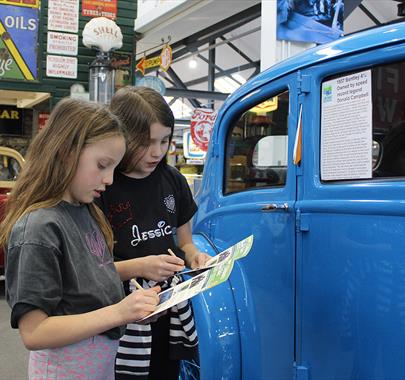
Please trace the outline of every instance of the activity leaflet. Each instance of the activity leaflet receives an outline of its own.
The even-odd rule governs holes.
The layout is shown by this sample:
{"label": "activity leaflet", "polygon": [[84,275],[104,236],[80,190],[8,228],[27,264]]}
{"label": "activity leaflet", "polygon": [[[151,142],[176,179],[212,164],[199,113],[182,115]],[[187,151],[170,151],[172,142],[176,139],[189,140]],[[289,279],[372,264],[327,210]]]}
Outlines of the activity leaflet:
{"label": "activity leaflet", "polygon": [[222,283],[228,279],[232,270],[235,261],[246,256],[249,252],[253,243],[253,234],[233,245],[210,259],[204,267],[180,273],[192,276],[190,279],[163,291],[159,294],[160,301],[154,313],[140,320],[142,321],[162,312],[181,302],[186,300],[206,290],[216,286]]}

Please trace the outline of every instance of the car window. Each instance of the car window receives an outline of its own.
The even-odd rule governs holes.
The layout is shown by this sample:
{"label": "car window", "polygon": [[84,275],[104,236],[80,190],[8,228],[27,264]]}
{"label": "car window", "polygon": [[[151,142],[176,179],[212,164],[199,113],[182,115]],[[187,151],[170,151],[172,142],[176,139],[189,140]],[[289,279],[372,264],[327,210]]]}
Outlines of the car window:
{"label": "car window", "polygon": [[288,125],[289,93],[285,91],[256,105],[243,113],[230,129],[227,136],[225,170],[224,193],[228,194],[260,187],[277,187],[284,186],[286,182],[288,147]]}

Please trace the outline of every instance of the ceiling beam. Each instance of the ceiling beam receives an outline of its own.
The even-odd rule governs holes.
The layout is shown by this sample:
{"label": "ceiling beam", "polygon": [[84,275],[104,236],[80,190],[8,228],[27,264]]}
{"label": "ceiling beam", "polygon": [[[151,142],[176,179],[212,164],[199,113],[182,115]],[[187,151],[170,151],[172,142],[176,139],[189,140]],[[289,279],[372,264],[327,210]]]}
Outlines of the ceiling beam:
{"label": "ceiling beam", "polygon": [[[194,50],[203,45],[208,44],[211,40],[222,36],[236,29],[261,16],[261,4],[259,3],[237,14],[232,16],[186,38],[171,45],[173,52],[173,61],[182,56],[189,53],[190,49]],[[184,46],[184,47],[176,51],[176,49],[181,47]]]}
{"label": "ceiling beam", "polygon": [[249,63],[253,63],[254,61],[243,52],[231,42],[227,42],[227,39],[223,36],[219,37],[225,42],[226,42],[226,46],[227,45],[236,52]]}
{"label": "ceiling beam", "polygon": [[[166,72],[167,74],[173,81],[176,85],[178,87],[184,90],[187,90],[187,87],[183,82],[178,76],[171,66]],[[194,108],[198,108],[202,106],[201,105],[195,98],[189,98],[187,97],[189,101]],[[166,94],[168,93],[167,88],[166,90]],[[166,95],[168,96],[170,96],[171,95]]]}
{"label": "ceiling beam", "polygon": [[382,24],[374,15],[374,14],[369,11],[363,4],[359,4],[359,6],[358,6],[363,12],[364,13],[373,21],[376,26],[382,25]]}
{"label": "ceiling beam", "polygon": [[[224,101],[229,95],[229,94],[218,92],[209,91],[193,90],[189,90],[181,88],[166,88],[165,96],[170,96],[178,98],[182,98],[193,99],[197,98],[202,99],[206,99]],[[201,105],[198,106],[201,107]]]}
{"label": "ceiling beam", "polygon": [[[239,72],[250,69],[255,68],[257,69],[257,66],[261,64],[259,59],[258,61],[234,67],[235,68],[228,69],[216,74],[216,78],[219,78],[225,76],[229,76],[230,74]],[[188,87],[199,84],[203,83],[207,83],[208,77],[209,76],[204,76],[206,77],[202,77],[183,83]]]}

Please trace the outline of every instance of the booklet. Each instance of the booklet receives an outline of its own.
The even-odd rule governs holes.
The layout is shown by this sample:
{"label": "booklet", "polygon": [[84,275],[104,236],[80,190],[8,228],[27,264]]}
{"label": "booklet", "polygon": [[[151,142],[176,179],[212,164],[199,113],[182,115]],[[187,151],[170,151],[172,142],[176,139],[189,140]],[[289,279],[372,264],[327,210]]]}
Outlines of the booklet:
{"label": "booklet", "polygon": [[193,277],[186,281],[165,290],[159,294],[160,301],[155,311],[139,321],[144,321],[157,314],[161,313],[175,305],[192,297],[204,291],[220,284],[228,279],[233,268],[234,261],[247,256],[253,244],[253,234],[233,245],[210,259],[203,268],[199,268],[179,273],[180,274],[187,274]]}

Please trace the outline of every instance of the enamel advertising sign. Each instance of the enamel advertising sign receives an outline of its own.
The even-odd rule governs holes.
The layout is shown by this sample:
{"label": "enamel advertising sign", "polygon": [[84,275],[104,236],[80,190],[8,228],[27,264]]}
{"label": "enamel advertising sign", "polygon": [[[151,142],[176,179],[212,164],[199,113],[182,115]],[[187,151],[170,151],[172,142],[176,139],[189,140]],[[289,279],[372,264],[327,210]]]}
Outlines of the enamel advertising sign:
{"label": "enamel advertising sign", "polygon": [[110,19],[115,20],[117,16],[117,0],[82,0],[82,15],[90,17],[105,17]]}
{"label": "enamel advertising sign", "polygon": [[38,37],[39,1],[30,0],[24,0],[12,2],[16,5],[5,5],[12,3],[9,1],[0,0],[0,80],[4,79],[25,80],[32,81],[37,79],[37,45]]}
{"label": "enamel advertising sign", "polygon": [[193,141],[197,146],[205,152],[208,150],[208,145],[210,138],[213,126],[217,115],[216,112],[211,109],[196,108],[191,118],[191,125],[190,123],[191,134]]}

